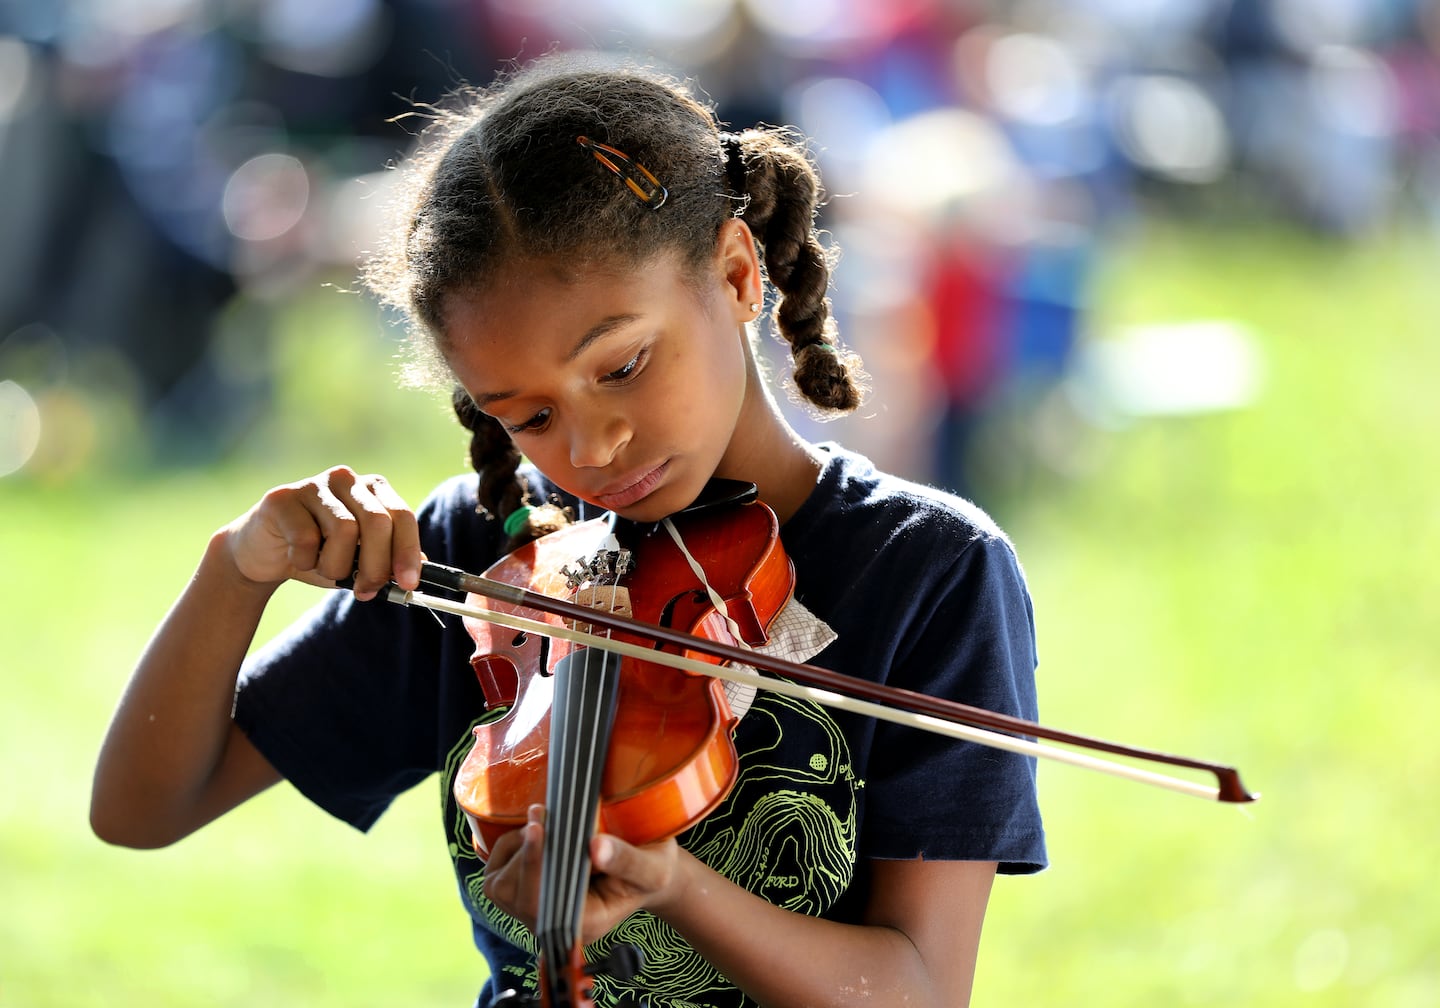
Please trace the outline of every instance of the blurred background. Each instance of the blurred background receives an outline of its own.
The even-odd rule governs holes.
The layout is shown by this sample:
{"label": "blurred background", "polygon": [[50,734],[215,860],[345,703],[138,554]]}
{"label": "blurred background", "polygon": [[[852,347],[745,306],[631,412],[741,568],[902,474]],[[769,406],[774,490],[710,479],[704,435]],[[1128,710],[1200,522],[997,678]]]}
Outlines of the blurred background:
{"label": "blurred background", "polygon": [[[866,358],[875,393],[857,416],[823,425],[795,411],[807,435],[844,441],[893,471],[967,494],[995,514],[1015,539],[1037,603],[1043,720],[1058,727],[1237,764],[1263,802],[1238,811],[1058,767],[1041,769],[1053,868],[996,885],[974,1003],[1431,1006],[1440,1002],[1440,914],[1426,895],[1440,815],[1435,812],[1440,478],[1436,473],[1440,212],[1440,4],[1430,0],[587,0],[0,0],[0,689],[0,1005],[467,1005],[484,974],[456,900],[429,784],[408,795],[367,838],[331,821],[282,786],[169,851],[142,853],[106,849],[86,826],[90,768],[128,670],[214,531],[273,486],[340,462],[383,473],[413,501],[464,464],[465,442],[436,392],[401,387],[402,335],[357,289],[355,263],[374,240],[388,172],[413,139],[412,108],[555,48],[618,51],[696,78],[729,124],[791,123],[809,136],[830,193],[823,222],[842,254],[833,292],[843,338]],[[294,585],[278,598],[264,635],[316,598]]]}

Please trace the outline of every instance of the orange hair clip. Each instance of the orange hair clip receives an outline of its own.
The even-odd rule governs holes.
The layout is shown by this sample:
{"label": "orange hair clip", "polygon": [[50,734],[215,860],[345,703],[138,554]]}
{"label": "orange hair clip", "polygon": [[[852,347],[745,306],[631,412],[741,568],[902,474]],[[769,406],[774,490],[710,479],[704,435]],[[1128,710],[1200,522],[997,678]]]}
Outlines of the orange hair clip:
{"label": "orange hair clip", "polygon": [[586,149],[603,165],[618,176],[643,204],[653,210],[658,210],[666,201],[669,192],[648,169],[612,146],[594,141],[583,135],[577,137],[577,143]]}

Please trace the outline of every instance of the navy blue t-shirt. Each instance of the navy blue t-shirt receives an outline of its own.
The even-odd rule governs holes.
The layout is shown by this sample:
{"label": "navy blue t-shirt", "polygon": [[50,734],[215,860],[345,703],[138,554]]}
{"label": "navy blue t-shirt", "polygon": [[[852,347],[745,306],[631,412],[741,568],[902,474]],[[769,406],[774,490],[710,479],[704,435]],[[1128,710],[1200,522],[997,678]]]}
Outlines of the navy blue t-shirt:
{"label": "navy blue t-shirt", "polygon": [[[786,908],[842,921],[859,921],[868,895],[867,859],[995,860],[1003,873],[1038,872],[1047,862],[1032,759],[761,690],[735,730],[740,778],[720,807],[680,838],[681,845],[732,880]],[[534,941],[528,930],[484,899],[484,865],[473,853],[469,826],[451,793],[454,775],[468,754],[485,699],[469,662],[474,645],[458,618],[381,603],[356,604],[348,592],[337,592],[247,661],[237,693],[235,720],[278,770],[316,804],[361,829],[370,827],[398,794],[439,772],[445,838],[478,945],[491,967],[480,1005],[505,988],[534,989]],[[859,455],[826,444],[827,462],[813,494],[781,529],[781,541],[796,570],[795,598],[839,634],[811,663],[834,671],[1033,720],[1036,716],[1034,621],[1024,578],[1010,543],[983,511],[953,496],[880,473]],[[743,1008],[752,1004],[652,914],[640,912],[588,950],[593,957],[624,941],[644,952],[645,970],[629,984],[598,980],[597,1005],[641,991],[653,1006]],[[477,572],[489,566],[501,551],[500,529],[476,512],[476,477],[466,475],[439,486],[419,510],[423,548],[430,558]],[[543,494],[554,490],[532,471],[532,485]]]}

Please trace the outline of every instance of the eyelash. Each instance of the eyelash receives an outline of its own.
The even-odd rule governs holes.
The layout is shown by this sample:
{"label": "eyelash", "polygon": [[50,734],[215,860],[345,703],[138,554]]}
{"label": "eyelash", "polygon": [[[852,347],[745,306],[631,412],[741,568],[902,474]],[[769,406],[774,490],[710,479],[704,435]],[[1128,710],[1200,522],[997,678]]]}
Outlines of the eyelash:
{"label": "eyelash", "polygon": [[543,426],[549,415],[548,407],[527,420],[515,425],[505,424],[505,429],[511,434],[518,434],[530,432],[538,429]]}
{"label": "eyelash", "polygon": [[639,369],[648,356],[648,349],[640,349],[633,358],[620,368],[604,376],[603,381],[613,385],[622,385],[634,379]]}
{"label": "eyelash", "polygon": [[[603,376],[601,381],[612,386],[624,385],[635,379],[639,370],[648,356],[648,349],[641,349],[633,358],[620,368]],[[538,412],[533,416],[519,424],[505,425],[505,429],[512,434],[528,433],[540,429],[548,419],[550,411],[548,408]]]}

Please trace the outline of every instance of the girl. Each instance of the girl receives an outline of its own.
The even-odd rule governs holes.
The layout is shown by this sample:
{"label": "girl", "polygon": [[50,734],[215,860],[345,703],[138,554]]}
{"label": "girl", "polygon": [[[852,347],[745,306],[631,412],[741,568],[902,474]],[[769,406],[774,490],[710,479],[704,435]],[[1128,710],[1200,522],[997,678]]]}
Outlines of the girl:
{"label": "girl", "polygon": [[[797,656],[837,671],[1034,719],[1034,636],[1030,601],[1010,542],[973,504],[886,475],[835,444],[809,444],[788,426],[763,381],[750,331],[772,284],[778,330],[791,347],[794,388],[821,411],[849,411],[859,403],[858,361],[836,345],[827,297],[828,260],[814,227],[820,189],[810,162],[782,130],[727,132],[680,83],[645,70],[584,67],[550,58],[439,116],[411,167],[403,223],[367,272],[374,290],[406,310],[451,384],[478,475],[444,482],[415,513],[383,479],[341,467],[273,490],[212,538],[194,575],[139,662],[102,748],[93,789],[92,826],[107,841],[144,848],[172,843],[284,777],[331,814],[367,829],[396,795],[438,771],[444,784],[443,827],[476,942],[491,969],[477,1004],[536,987],[534,925],[541,809],[479,861],[450,787],[483,712],[465,629],[399,606],[363,605],[390,580],[415,589],[423,556],[475,571],[567,514],[583,518],[607,511],[648,523],[685,508],[714,476],[751,482],[776,514],[797,578],[792,610],[813,643]],[[1046,862],[1031,760],[763,692],[737,702],[740,779],[717,811],[678,838],[642,847],[597,835],[582,934],[596,956],[624,940],[645,953],[638,977],[597,979],[596,1002],[684,1006],[900,1004],[951,1008],[968,1003],[984,911],[995,873],[1037,872]],[[354,592],[336,592],[279,639],[245,658],[266,600],[288,578],[328,587],[355,571]]]}

